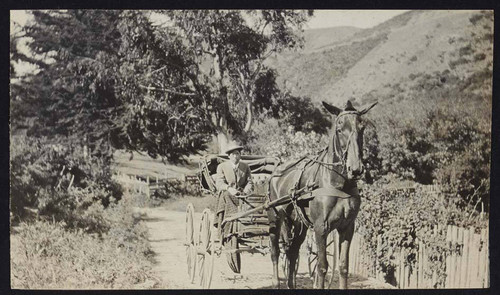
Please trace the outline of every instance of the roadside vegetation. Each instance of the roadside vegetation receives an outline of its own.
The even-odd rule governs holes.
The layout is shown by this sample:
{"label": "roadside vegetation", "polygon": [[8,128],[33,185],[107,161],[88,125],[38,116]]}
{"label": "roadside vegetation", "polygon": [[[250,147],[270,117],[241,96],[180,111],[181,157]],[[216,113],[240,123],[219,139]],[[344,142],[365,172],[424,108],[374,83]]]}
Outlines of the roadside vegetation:
{"label": "roadside vegetation", "polygon": [[15,289],[78,289],[141,288],[142,284],[149,282],[153,285],[157,280],[151,270],[153,261],[147,238],[147,231],[140,219],[134,212],[135,200],[138,196],[123,193],[121,187],[111,179],[111,172],[103,158],[90,155],[85,156],[80,148],[72,149],[59,145],[50,145],[42,139],[33,140],[22,136],[11,136],[11,287]]}

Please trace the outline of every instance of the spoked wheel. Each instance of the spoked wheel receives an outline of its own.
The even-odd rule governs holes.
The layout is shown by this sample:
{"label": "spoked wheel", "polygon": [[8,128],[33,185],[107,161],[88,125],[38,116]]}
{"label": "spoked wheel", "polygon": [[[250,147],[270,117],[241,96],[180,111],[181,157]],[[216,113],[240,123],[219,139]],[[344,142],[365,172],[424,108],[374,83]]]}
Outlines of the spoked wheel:
{"label": "spoked wheel", "polygon": [[199,270],[199,274],[201,279],[200,284],[204,289],[209,289],[211,284],[213,273],[214,262],[215,254],[215,237],[216,233],[213,224],[213,215],[209,209],[205,209],[202,214],[202,217],[200,225],[199,237],[197,247]]}
{"label": "spoked wheel", "polygon": [[[313,285],[315,289],[317,287],[318,275],[318,255],[317,248],[314,231],[309,230],[307,235],[306,244],[307,253],[308,261],[308,269],[310,278],[313,280]],[[336,233],[332,232],[327,237],[326,251],[328,266],[327,274],[326,275],[325,280],[328,284],[329,289],[332,283],[333,283],[338,253],[338,239]]]}
{"label": "spoked wheel", "polygon": [[191,283],[193,283],[195,278],[196,266],[197,254],[194,231],[194,209],[193,204],[189,203],[186,210],[186,218],[185,237],[186,255],[187,259],[188,275]]}

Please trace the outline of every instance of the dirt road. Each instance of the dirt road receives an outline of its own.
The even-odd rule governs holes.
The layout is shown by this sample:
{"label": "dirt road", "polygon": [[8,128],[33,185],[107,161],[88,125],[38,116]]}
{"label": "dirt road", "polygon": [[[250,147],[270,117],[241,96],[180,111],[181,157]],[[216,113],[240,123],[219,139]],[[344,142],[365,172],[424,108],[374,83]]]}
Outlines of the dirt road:
{"label": "dirt road", "polygon": [[[185,212],[172,211],[160,207],[154,208],[139,209],[144,216],[144,220],[149,232],[149,238],[152,248],[155,253],[155,271],[160,277],[161,282],[154,287],[161,289],[200,289],[198,277],[193,284],[188,281],[185,247],[183,243],[185,226]],[[227,264],[225,254],[215,258],[214,271],[211,288],[216,289],[266,289],[271,288],[272,264],[269,255],[243,253],[241,274],[234,274]],[[364,278],[357,275],[350,275],[348,288],[353,289],[388,289],[393,287],[370,278]],[[297,281],[298,288],[312,288],[312,282],[308,275],[305,253],[301,253],[302,261],[299,266]],[[199,222],[202,214],[196,212],[194,221]],[[332,285],[333,290],[338,287],[338,278]],[[284,287],[284,279],[281,283]]]}

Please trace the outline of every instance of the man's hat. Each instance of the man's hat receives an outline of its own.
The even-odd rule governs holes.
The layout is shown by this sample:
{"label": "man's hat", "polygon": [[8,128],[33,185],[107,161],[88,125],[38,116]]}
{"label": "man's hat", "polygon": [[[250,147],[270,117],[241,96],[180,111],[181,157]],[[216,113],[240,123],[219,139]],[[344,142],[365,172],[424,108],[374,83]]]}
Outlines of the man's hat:
{"label": "man's hat", "polygon": [[230,144],[226,150],[225,153],[228,155],[233,152],[237,150],[243,150],[243,147],[234,143],[232,144]]}

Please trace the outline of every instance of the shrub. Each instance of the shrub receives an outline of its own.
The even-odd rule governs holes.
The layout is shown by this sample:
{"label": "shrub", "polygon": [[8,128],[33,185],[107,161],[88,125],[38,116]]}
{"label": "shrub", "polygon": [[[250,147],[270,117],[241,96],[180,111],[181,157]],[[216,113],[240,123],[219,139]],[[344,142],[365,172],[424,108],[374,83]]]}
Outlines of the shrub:
{"label": "shrub", "polygon": [[[60,221],[64,221],[67,226],[81,228],[93,232],[106,230],[107,226],[102,220],[98,212],[121,199],[123,193],[120,185],[111,179],[111,172],[108,159],[94,156],[85,156],[81,147],[66,147],[43,138],[38,139],[13,135],[11,149],[11,210],[16,220],[20,220],[25,216],[24,207],[37,207],[41,215]],[[92,214],[85,211],[92,207]]]}
{"label": "shrub", "polygon": [[277,120],[273,119],[270,119],[263,123],[256,124],[254,131],[258,136],[248,143],[249,148],[253,154],[259,154],[277,157],[284,161],[300,158],[307,155],[312,155],[318,152],[327,145],[327,136],[319,134],[313,131],[308,133],[300,132],[302,131],[295,132],[291,126],[286,131],[280,126]]}
{"label": "shrub", "polygon": [[[391,176],[387,176],[370,186],[362,186],[363,201],[357,220],[357,231],[363,236],[372,261],[378,261],[377,269],[385,273],[387,279],[394,276],[395,265],[394,261],[394,249],[400,247],[406,250],[405,262],[411,268],[415,267],[415,261],[418,250],[418,241],[422,242],[428,251],[428,262],[429,268],[425,276],[429,278],[434,270],[438,275],[438,285],[442,286],[445,278],[445,266],[444,255],[454,250],[446,242],[446,225],[452,225],[463,227],[486,228],[488,219],[482,219],[472,206],[463,204],[460,197],[446,193],[437,194],[428,192],[421,186],[417,186],[414,192],[391,190],[387,188],[389,183],[397,182],[397,179]],[[382,243],[380,253],[377,253],[377,238],[380,234]],[[441,231],[436,228],[437,224],[442,225]]]}

